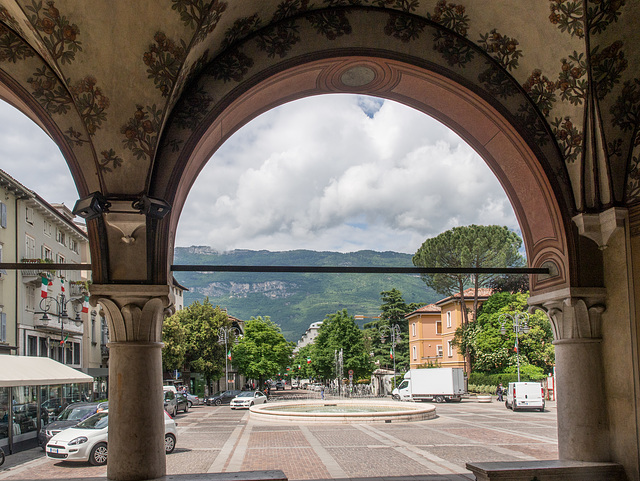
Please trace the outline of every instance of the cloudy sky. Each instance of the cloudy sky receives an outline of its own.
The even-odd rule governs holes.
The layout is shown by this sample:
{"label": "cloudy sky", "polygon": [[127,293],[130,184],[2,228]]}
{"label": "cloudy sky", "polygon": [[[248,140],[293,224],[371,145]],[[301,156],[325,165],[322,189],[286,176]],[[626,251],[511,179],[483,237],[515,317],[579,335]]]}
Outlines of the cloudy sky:
{"label": "cloudy sky", "polygon": [[[498,224],[518,229],[514,213],[498,181],[478,155],[455,134],[428,116],[394,102],[352,95],[327,95],[289,103],[260,116],[241,129],[216,152],[196,181],[181,216],[176,246],[207,245],[222,251],[239,248],[252,249],[286,250],[299,248],[347,252],[365,249],[414,253],[425,239],[455,226],[473,224]],[[6,104],[0,102],[0,167],[50,202],[62,202],[72,208],[78,195],[59,150],[37,126]]]}

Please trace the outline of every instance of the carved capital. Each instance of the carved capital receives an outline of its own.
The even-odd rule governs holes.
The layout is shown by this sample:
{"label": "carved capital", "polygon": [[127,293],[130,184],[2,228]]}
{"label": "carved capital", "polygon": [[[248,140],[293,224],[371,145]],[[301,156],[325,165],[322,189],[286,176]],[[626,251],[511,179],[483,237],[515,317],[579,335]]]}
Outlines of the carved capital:
{"label": "carved capital", "polygon": [[593,240],[598,246],[600,250],[606,249],[608,241],[611,236],[615,231],[624,226],[624,222],[628,217],[628,213],[626,209],[620,208],[611,208],[599,214],[588,214],[582,213],[574,216],[572,220],[576,224],[579,234]]}
{"label": "carved capital", "polygon": [[606,290],[599,288],[569,288],[534,296],[529,298],[530,311],[541,310],[546,313],[551,322],[555,341],[570,340],[601,340],[601,315],[605,308]]}
{"label": "carved capital", "polygon": [[133,285],[95,284],[90,287],[90,302],[91,306],[101,305],[109,324],[110,342],[161,342],[162,323],[166,315],[170,315],[173,307],[173,297],[169,285]]}

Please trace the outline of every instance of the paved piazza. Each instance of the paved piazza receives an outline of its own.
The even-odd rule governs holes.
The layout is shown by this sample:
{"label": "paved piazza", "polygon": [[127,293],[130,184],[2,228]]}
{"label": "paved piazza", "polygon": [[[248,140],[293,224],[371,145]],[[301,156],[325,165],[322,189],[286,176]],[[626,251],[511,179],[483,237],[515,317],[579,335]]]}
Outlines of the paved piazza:
{"label": "paved piazza", "polygon": [[[437,417],[431,420],[406,423],[351,424],[347,425],[280,424],[252,421],[248,411],[233,411],[227,406],[214,407],[195,406],[186,414],[180,414],[175,418],[178,425],[178,438],[176,450],[167,457],[167,474],[210,473],[281,469],[290,480],[410,476],[428,480],[468,480],[474,477],[464,468],[467,461],[503,461],[557,459],[556,406],[552,401],[544,412],[511,412],[501,403],[480,403],[465,399],[462,403],[436,404]],[[106,478],[106,467],[96,467],[83,463],[71,463],[48,460],[39,448],[6,457],[8,461],[0,469],[0,480],[62,479],[77,478]]]}

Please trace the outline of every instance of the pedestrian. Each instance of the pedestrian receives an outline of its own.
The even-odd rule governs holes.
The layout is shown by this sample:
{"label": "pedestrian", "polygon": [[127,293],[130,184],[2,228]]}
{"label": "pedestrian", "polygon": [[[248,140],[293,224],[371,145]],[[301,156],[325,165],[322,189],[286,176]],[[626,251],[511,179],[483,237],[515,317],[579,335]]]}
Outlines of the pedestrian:
{"label": "pedestrian", "polygon": [[503,400],[503,391],[504,393],[503,387],[501,383],[500,382],[496,390],[497,397],[497,401],[500,402],[504,401]]}
{"label": "pedestrian", "polygon": [[324,395],[325,389],[324,385],[322,385],[321,390],[321,399],[324,400]]}

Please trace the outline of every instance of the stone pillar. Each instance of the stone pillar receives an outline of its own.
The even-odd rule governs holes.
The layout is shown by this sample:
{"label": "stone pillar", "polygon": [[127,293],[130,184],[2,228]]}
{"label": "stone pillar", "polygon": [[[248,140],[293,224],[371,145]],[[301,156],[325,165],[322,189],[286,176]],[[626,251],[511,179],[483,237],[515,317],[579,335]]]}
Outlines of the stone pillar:
{"label": "stone pillar", "polygon": [[556,371],[559,459],[566,460],[593,461],[610,461],[608,424],[603,379],[604,374],[601,347],[601,314],[604,310],[605,290],[600,288],[569,288],[530,297],[529,302],[532,310],[539,309],[545,311],[551,322],[553,330],[556,361]]}
{"label": "stone pillar", "polygon": [[164,447],[164,419],[163,410],[161,337],[162,323],[172,303],[169,286],[103,284],[91,286],[91,305],[100,304],[109,325],[109,416],[107,477],[112,480],[125,481],[156,479],[166,474],[166,461]]}

